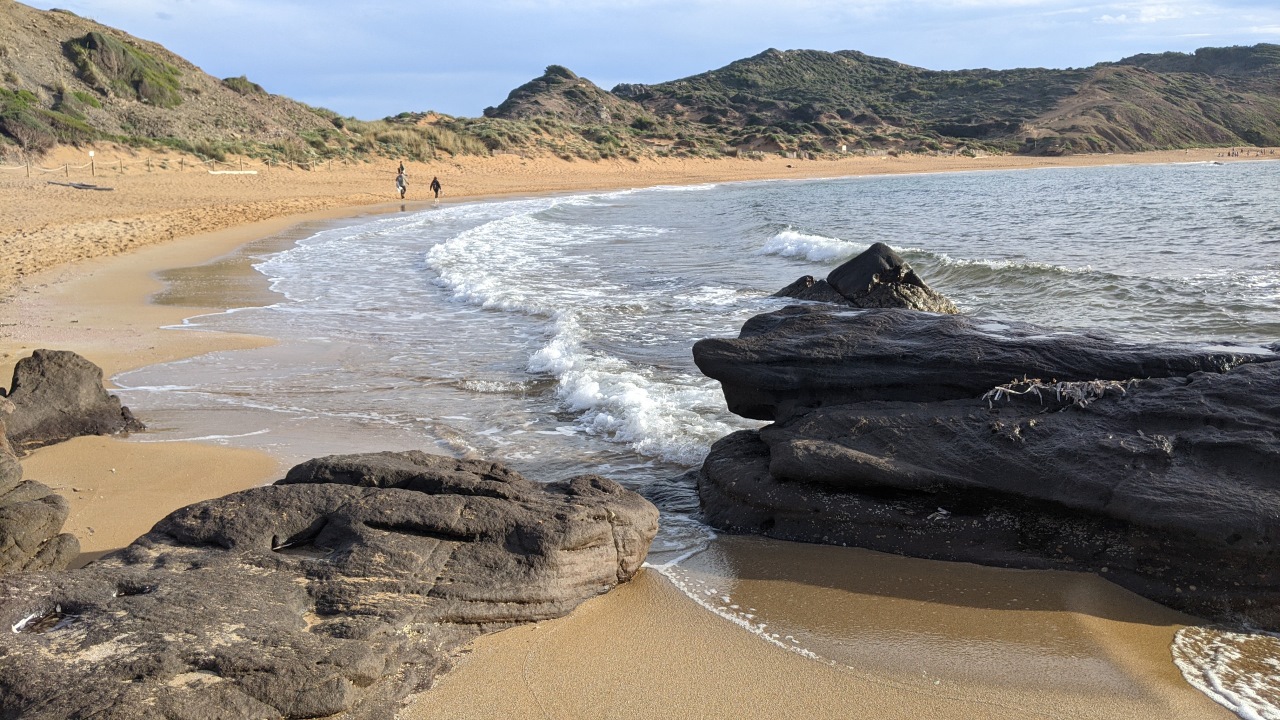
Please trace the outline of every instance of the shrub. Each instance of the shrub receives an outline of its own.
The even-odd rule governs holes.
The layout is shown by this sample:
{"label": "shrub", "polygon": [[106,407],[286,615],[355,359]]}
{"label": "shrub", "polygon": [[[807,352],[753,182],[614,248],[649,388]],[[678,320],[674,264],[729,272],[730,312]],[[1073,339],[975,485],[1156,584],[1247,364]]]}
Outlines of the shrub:
{"label": "shrub", "polygon": [[94,30],[81,38],[66,41],[64,51],[76,65],[80,78],[103,93],[114,93],[166,108],[175,107],[182,102],[179,81],[180,72],[173,66],[141,50]]}
{"label": "shrub", "polygon": [[265,89],[261,86],[248,80],[246,76],[242,75],[243,76],[226,78],[222,80],[222,84],[232,90],[242,95],[267,95]]}

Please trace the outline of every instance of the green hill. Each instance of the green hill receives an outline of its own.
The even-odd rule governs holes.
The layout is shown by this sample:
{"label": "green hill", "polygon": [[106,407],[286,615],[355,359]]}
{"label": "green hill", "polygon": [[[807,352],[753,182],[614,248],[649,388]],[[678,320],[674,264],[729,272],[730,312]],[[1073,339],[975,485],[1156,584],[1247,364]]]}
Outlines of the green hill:
{"label": "green hill", "polygon": [[363,123],[268,92],[245,77],[217,79],[157,44],[142,40],[63,10],[41,11],[11,0],[0,0],[0,156],[17,153],[37,156],[54,145],[109,141],[140,146],[168,146],[216,158],[231,153],[304,161],[328,157],[384,154],[405,157],[430,157],[442,152],[488,152],[482,141],[458,136],[439,126],[417,127],[391,121]]}
{"label": "green hill", "polygon": [[1241,145],[1280,146],[1280,45],[1200,49],[1193,53],[1142,54],[1088,68],[933,71],[853,51],[771,50],[698,75],[653,85],[622,84],[608,91],[556,64],[475,119],[406,112],[380,121],[361,121],[270,93],[244,76],[217,80],[162,47],[61,10],[40,11],[10,0],[0,0],[0,155],[39,154],[57,144],[105,141],[174,147],[213,157],[233,152],[295,160],[386,155],[422,159],[462,153],[552,154],[566,158],[638,158],[657,155],[717,156],[755,152],[813,154],[852,152],[1009,152],[1055,154]]}

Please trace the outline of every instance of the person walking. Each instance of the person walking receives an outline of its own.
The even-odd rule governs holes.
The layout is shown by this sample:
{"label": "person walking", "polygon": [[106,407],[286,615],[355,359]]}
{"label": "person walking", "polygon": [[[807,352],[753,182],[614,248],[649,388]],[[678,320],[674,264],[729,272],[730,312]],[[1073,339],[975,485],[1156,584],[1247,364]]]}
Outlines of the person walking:
{"label": "person walking", "polygon": [[396,188],[399,193],[401,199],[404,199],[407,189],[407,178],[402,167],[398,173],[395,182]]}
{"label": "person walking", "polygon": [[442,187],[437,177],[433,177],[429,187],[434,193],[435,198],[439,198],[440,193]]}

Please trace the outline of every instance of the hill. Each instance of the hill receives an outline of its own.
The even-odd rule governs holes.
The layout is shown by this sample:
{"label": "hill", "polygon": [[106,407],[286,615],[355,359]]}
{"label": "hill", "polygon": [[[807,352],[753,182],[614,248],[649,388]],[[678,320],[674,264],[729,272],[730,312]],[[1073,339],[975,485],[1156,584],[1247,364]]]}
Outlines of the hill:
{"label": "hill", "polygon": [[414,157],[434,155],[437,150],[487,152],[482,142],[457,137],[440,128],[407,129],[393,122],[363,123],[268,92],[245,77],[216,79],[165,48],[63,10],[41,11],[11,0],[0,0],[0,155],[21,152],[38,155],[54,145],[107,140],[133,145],[163,145],[218,158],[229,152],[302,161],[314,158],[366,153]]}
{"label": "hill", "polygon": [[852,51],[769,50],[698,75],[653,85],[623,84],[608,91],[556,64],[475,119],[407,112],[377,121],[361,121],[270,93],[246,77],[217,79],[162,47],[61,10],[39,11],[11,0],[0,0],[0,154],[38,154],[56,143],[114,142],[175,147],[218,159],[228,153],[293,160],[379,155],[424,159],[459,153],[511,153],[593,159],[672,155],[705,156],[766,152],[811,155],[850,152],[1040,153],[1131,151],[1229,145],[1280,146],[1280,45],[1202,49],[1192,53],[1143,54],[1088,68],[934,71]]}
{"label": "hill", "polygon": [[1203,49],[1194,54],[1141,55],[1084,69],[1042,69],[932,71],[852,51],[770,50],[707,73],[656,85],[620,85],[612,91],[658,114],[704,125],[719,126],[731,144],[766,144],[771,149],[831,149],[837,145],[935,150],[976,144],[1009,151],[1130,151],[1208,145],[1280,145],[1280,46],[1263,44],[1248,48]]}

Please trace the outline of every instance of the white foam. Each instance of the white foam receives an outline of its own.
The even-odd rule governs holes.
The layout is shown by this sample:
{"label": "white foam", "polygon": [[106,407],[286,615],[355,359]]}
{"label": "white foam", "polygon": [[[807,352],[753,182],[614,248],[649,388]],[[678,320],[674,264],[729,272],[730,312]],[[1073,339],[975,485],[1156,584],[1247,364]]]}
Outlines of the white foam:
{"label": "white foam", "polygon": [[677,375],[656,379],[649,369],[585,347],[583,331],[574,313],[564,313],[558,318],[554,338],[531,357],[528,366],[530,372],[551,374],[558,380],[557,395],[571,411],[580,413],[579,425],[589,433],[627,444],[641,454],[689,465],[700,463],[713,441],[738,429],[715,419],[712,410],[722,403],[718,386],[705,378]]}
{"label": "white foam", "polygon": [[219,441],[251,437],[268,434],[272,431],[269,429],[262,429],[256,431],[238,434],[217,434],[186,438],[146,439],[136,439],[130,441],[142,444],[163,443],[186,442]]}
{"label": "white foam", "polygon": [[790,258],[800,258],[814,262],[826,262],[855,256],[865,248],[840,239],[820,235],[808,234],[788,228],[775,235],[753,254],[760,255],[772,255]]}
{"label": "white foam", "polygon": [[[1185,627],[1177,633],[1172,647],[1173,659],[1188,683],[1245,720],[1280,720],[1280,635],[1261,632],[1237,632],[1199,627]],[[1259,666],[1269,667],[1270,671],[1259,671]]]}

